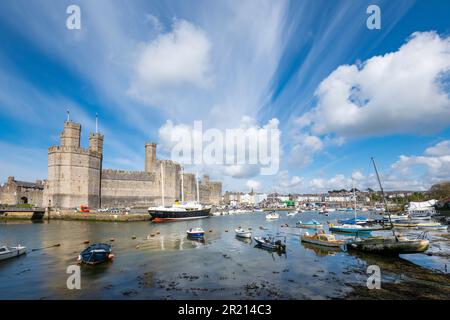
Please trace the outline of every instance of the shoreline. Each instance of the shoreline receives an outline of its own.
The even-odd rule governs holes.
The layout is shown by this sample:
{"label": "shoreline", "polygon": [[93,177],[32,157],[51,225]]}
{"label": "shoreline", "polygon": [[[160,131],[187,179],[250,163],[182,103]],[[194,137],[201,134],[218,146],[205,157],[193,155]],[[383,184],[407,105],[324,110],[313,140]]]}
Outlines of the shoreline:
{"label": "shoreline", "polygon": [[90,221],[113,222],[133,222],[150,221],[150,216],[148,213],[144,214],[121,214],[91,213],[83,213],[75,212],[72,210],[60,210],[58,211],[50,211],[50,215],[47,211],[43,212],[35,212],[31,211],[27,212],[10,212],[6,211],[4,214],[0,215],[0,220],[26,220],[37,221],[54,220],[77,221]]}

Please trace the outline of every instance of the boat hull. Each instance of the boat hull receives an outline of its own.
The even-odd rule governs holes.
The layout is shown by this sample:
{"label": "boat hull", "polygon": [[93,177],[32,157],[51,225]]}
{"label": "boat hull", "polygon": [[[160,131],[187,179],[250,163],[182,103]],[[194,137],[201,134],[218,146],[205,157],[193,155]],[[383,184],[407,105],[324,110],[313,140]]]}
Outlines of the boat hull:
{"label": "boat hull", "polygon": [[112,252],[112,247],[107,244],[99,243],[101,244],[94,244],[90,246],[81,252],[78,259],[80,263],[90,265],[95,265],[103,263],[109,261],[111,261],[113,257]]}
{"label": "boat hull", "polygon": [[297,224],[296,226],[297,228],[312,229],[322,229],[323,227],[324,226],[320,224],[318,225],[314,225],[310,224],[312,225],[304,224]]}
{"label": "boat hull", "polygon": [[429,241],[420,239],[421,240],[411,240],[403,241],[387,240],[381,239],[383,240],[374,239],[376,240],[368,240],[360,242],[355,242],[348,244],[347,248],[351,249],[371,253],[390,255],[406,254],[415,253],[419,253],[423,252],[427,250],[429,246]]}
{"label": "boat hull", "polygon": [[207,218],[210,216],[210,208],[206,208],[198,210],[176,211],[170,211],[150,210],[148,211],[151,217],[153,222],[170,222],[188,220]]}
{"label": "boat hull", "polygon": [[329,242],[312,239],[308,237],[302,236],[301,239],[302,242],[309,243],[316,245],[318,245],[328,247],[332,247],[336,248],[341,246],[345,244],[342,240],[342,242]]}
{"label": "boat hull", "polygon": [[252,236],[252,232],[248,231],[249,232],[237,232],[236,230],[236,236],[242,238],[251,238]]}
{"label": "boat hull", "polygon": [[6,260],[9,259],[20,256],[26,253],[26,248],[24,247],[22,247],[18,249],[12,248],[8,248],[10,249],[14,249],[4,253],[0,254],[0,261]]}

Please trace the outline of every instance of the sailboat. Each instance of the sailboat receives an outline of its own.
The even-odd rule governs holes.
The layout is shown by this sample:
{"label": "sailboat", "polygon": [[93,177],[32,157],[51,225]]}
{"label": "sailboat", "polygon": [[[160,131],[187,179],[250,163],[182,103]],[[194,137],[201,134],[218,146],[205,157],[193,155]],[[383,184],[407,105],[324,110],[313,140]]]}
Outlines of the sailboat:
{"label": "sailboat", "polygon": [[189,220],[205,218],[209,217],[210,212],[211,208],[209,207],[202,206],[199,201],[199,186],[198,177],[196,177],[197,195],[197,202],[193,202],[187,203],[184,202],[184,186],[183,173],[181,176],[181,180],[182,184],[181,188],[182,202],[176,201],[174,205],[170,206],[165,206],[164,185],[164,168],[161,162],[161,189],[162,205],[158,207],[151,207],[147,209],[151,217],[153,222],[165,222],[185,220]]}
{"label": "sailboat", "polygon": [[354,210],[354,218],[349,220],[343,220],[337,221],[343,224],[337,225],[329,224],[329,231],[334,232],[352,234],[356,234],[360,233],[366,235],[371,232],[374,231],[386,230],[386,228],[379,228],[381,227],[373,228],[365,225],[365,223],[360,223],[366,218],[362,217],[357,217],[357,213],[356,206],[357,208],[356,198],[356,194],[354,185],[352,182],[353,189],[354,207],[353,212]]}
{"label": "sailboat", "polygon": [[410,239],[401,235],[397,235],[395,232],[385,197],[383,188],[379,176],[377,167],[374,159],[372,157],[372,160],[381,191],[386,212],[387,212],[393,235],[392,237],[372,237],[364,239],[355,239],[346,246],[350,249],[366,252],[380,254],[393,255],[415,253],[420,253],[426,251],[429,246],[429,240],[423,238]]}

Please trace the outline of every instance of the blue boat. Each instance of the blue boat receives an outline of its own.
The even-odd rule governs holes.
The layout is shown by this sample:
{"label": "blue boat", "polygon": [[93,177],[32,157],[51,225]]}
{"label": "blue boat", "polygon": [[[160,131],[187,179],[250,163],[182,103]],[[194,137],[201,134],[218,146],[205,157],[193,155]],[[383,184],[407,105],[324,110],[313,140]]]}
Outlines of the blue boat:
{"label": "blue boat", "polygon": [[322,229],[323,227],[323,225],[319,222],[315,220],[311,220],[311,221],[304,223],[302,221],[298,221],[296,224],[296,227],[300,228],[315,229]]}
{"label": "blue boat", "polygon": [[371,228],[363,226],[356,224],[344,224],[335,226],[331,223],[329,226],[329,231],[333,232],[348,233],[352,234],[365,233],[369,233],[373,231],[381,230],[381,228]]}
{"label": "blue boat", "polygon": [[98,243],[92,245],[88,247],[79,254],[78,261],[81,263],[92,265],[100,264],[101,263],[112,260],[115,257],[112,253],[112,247],[108,244],[102,243]]}
{"label": "blue boat", "polygon": [[370,222],[367,218],[362,216],[357,216],[359,217],[355,217],[348,219],[342,220],[338,220],[339,223],[344,224],[348,224],[352,225],[359,224],[357,225],[362,224],[360,225]]}
{"label": "blue boat", "polygon": [[205,231],[201,228],[197,227],[198,228],[192,228],[186,231],[187,232],[187,236],[191,238],[203,238],[204,236]]}

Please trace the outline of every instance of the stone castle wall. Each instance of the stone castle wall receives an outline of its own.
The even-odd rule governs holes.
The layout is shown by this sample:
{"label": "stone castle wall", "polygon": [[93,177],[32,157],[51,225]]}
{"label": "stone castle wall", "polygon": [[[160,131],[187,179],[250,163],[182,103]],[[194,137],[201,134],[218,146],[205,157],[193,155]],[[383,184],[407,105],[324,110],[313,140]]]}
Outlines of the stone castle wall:
{"label": "stone castle wall", "polygon": [[[80,147],[81,125],[67,120],[60,136],[60,145],[48,148],[48,178],[43,187],[34,194],[29,190],[30,198],[40,206],[50,206],[65,209],[79,208],[82,204],[94,209],[101,207],[122,207],[162,205],[161,174],[164,173],[164,195],[165,205],[171,205],[177,200],[181,200],[181,165],[171,160],[156,160],[156,143],[145,143],[145,171],[129,171],[108,169],[102,170],[103,154],[103,136],[97,133],[89,133],[89,148]],[[200,199],[203,204],[219,204],[221,199],[221,183],[209,181],[209,177],[205,176],[200,185]],[[195,201],[197,197],[195,175],[184,173],[184,201]],[[20,201],[16,193],[3,187],[0,191],[0,203],[16,204]]]}
{"label": "stone castle wall", "polygon": [[160,202],[161,198],[160,189],[157,183],[156,174],[147,172],[115,170],[108,169],[102,171],[101,188],[101,207],[116,207],[139,206],[149,206]]}

